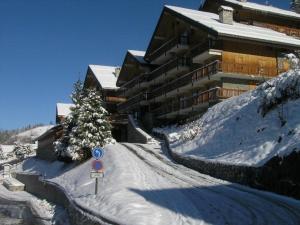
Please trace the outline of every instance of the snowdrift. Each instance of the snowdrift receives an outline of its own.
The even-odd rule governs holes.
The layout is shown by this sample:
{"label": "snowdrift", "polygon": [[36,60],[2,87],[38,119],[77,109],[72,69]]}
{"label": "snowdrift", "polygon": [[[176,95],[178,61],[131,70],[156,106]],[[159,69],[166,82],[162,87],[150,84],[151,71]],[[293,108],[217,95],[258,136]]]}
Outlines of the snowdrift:
{"label": "snowdrift", "polygon": [[294,70],[283,74],[262,84],[255,90],[246,93],[240,96],[226,100],[212,107],[199,119],[185,125],[159,128],[155,128],[154,131],[166,134],[170,142],[170,146],[174,152],[187,156],[194,157],[203,160],[229,164],[259,167],[263,165],[276,155],[281,156],[289,155],[292,151],[299,151],[300,147],[300,70]]}

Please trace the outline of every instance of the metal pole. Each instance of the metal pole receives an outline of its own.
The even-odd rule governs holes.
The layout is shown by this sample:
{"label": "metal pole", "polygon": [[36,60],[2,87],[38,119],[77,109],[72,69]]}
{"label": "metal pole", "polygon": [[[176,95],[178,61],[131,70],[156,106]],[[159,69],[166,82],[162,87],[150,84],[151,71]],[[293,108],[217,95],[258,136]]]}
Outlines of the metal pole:
{"label": "metal pole", "polygon": [[95,195],[97,195],[98,191],[98,178],[95,178]]}

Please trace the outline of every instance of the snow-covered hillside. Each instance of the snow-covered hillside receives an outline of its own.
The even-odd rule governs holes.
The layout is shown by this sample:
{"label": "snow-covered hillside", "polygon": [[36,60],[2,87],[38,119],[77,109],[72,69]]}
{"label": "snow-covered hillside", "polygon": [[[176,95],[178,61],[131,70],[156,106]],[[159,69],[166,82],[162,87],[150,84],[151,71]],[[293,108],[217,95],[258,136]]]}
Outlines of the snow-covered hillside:
{"label": "snow-covered hillside", "polygon": [[153,130],[165,133],[170,141],[170,147],[176,152],[188,156],[199,158],[203,160],[232,164],[256,166],[256,167],[264,165],[268,160],[277,155],[287,155],[293,151],[298,151],[300,147],[300,71],[289,71],[272,80],[268,81],[261,85],[255,90],[222,102],[209,109],[201,118],[191,123],[182,126],[178,126],[159,128]]}
{"label": "snow-covered hillside", "polygon": [[38,137],[44,133],[48,130],[54,126],[52,125],[44,125],[46,126],[41,126],[30,129],[12,136],[9,140],[6,141],[6,143],[11,143],[11,144],[15,142],[22,143],[30,143],[34,141],[34,139]]}

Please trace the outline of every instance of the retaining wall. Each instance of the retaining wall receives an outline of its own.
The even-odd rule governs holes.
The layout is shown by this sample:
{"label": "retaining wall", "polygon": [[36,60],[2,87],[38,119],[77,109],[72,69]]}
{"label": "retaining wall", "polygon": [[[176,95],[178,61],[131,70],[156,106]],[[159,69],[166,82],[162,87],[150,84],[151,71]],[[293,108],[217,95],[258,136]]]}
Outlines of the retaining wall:
{"label": "retaining wall", "polygon": [[9,199],[0,198],[0,211],[4,213],[6,215],[12,218],[21,219],[23,220],[24,225],[47,225],[51,224],[51,218],[43,218],[35,209],[35,208],[30,201],[18,201]]}
{"label": "retaining wall", "polygon": [[195,158],[178,154],[171,150],[168,139],[165,134],[155,133],[155,135],[164,140],[170,156],[178,163],[202,173],[221,179],[249,186],[255,188],[274,192],[299,199],[300,199],[300,178],[299,174],[300,168],[300,152],[294,152],[288,156],[280,158],[281,157],[274,157],[262,167],[251,167],[235,165],[217,163],[205,161]]}
{"label": "retaining wall", "polygon": [[20,173],[16,173],[16,178],[20,181],[25,184],[25,189],[26,191],[35,195],[41,198],[47,199],[47,200],[56,204],[64,206],[67,210],[71,224],[76,225],[83,225],[81,224],[90,225],[100,225],[107,224],[118,225],[122,225],[121,223],[111,218],[104,217],[98,213],[94,212],[82,207],[82,206],[72,199],[70,197],[63,188],[59,186],[55,183],[45,180],[40,179],[40,175],[38,174]]}
{"label": "retaining wall", "polygon": [[136,123],[131,115],[128,115],[127,135],[127,138],[128,142],[133,143],[140,143],[145,144],[152,140],[152,137],[140,128]]}

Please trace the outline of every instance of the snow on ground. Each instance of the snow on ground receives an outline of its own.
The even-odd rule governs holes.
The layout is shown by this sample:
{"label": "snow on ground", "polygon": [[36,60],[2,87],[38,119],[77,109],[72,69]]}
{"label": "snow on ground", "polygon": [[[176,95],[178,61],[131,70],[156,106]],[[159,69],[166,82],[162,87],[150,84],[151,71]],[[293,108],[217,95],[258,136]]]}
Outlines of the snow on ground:
{"label": "snow on ground", "polygon": [[[17,202],[30,202],[33,207],[34,212],[38,213],[34,216],[37,216],[44,219],[45,222],[48,221],[50,222],[46,224],[63,224],[68,225],[69,223],[68,217],[66,215],[66,211],[60,206],[54,205],[50,203],[45,200],[40,199],[24,191],[14,192],[7,190],[4,186],[0,184],[0,201],[2,208],[5,207],[4,202],[3,204],[2,200],[8,200],[12,202],[15,202],[16,209],[15,210],[19,209],[18,208]],[[16,212],[12,211],[12,215],[18,215],[17,210]],[[11,210],[8,208],[5,210],[6,214]]]}
{"label": "snow on ground", "polygon": [[2,148],[4,158],[2,159],[0,159],[0,164],[8,162],[16,159],[16,157],[13,153],[11,156],[12,157],[8,157],[10,154],[11,153],[13,152],[15,146],[13,145],[0,145],[1,150]]}
{"label": "snow on ground", "polygon": [[[290,71],[261,85],[255,90],[233,98],[224,101],[212,107],[199,119],[193,122],[180,126],[167,127],[154,129],[154,131],[165,133],[170,141],[172,149],[176,152],[186,156],[195,157],[203,160],[233,164],[256,166],[261,166],[274,156],[278,155],[283,156],[300,149],[300,99],[298,98],[300,94],[300,71]],[[276,104],[281,101],[284,102],[281,104]],[[263,111],[267,111],[264,117]]]}
{"label": "snow on ground", "polygon": [[13,151],[14,149],[14,145],[0,145],[1,149],[2,149],[4,154],[7,154]]}
{"label": "snow on ground", "polygon": [[99,194],[94,196],[95,180],[90,178],[90,173],[92,165],[92,159],[78,166],[73,164],[65,165],[59,162],[51,163],[36,159],[26,160],[19,169],[30,172],[46,173],[46,178],[64,187],[73,199],[81,206],[91,211],[96,215],[109,218],[122,225],[180,225],[191,224],[204,225],[208,224],[221,225],[229,224],[233,225],[268,224],[273,225],[280,224],[284,225],[295,224],[300,218],[300,202],[276,195],[255,190],[215,179],[179,165],[175,164],[165,156],[160,146],[156,144],[139,146],[134,144],[114,144],[106,147],[103,160],[105,171],[105,177],[99,180]]}
{"label": "snow on ground", "polygon": [[45,133],[45,132],[53,127],[53,125],[44,125],[46,126],[41,126],[30,129],[23,132],[21,132],[15,135],[12,135],[9,139],[5,141],[5,143],[10,144],[14,144],[15,142],[24,144],[27,143],[33,143],[36,138]]}
{"label": "snow on ground", "polygon": [[41,126],[31,129],[28,130],[20,133],[16,135],[16,136],[18,140],[24,138],[28,138],[28,137],[32,139],[30,140],[33,140],[38,137],[40,136],[48,130],[52,128],[54,126],[52,125],[44,125],[46,126]]}

